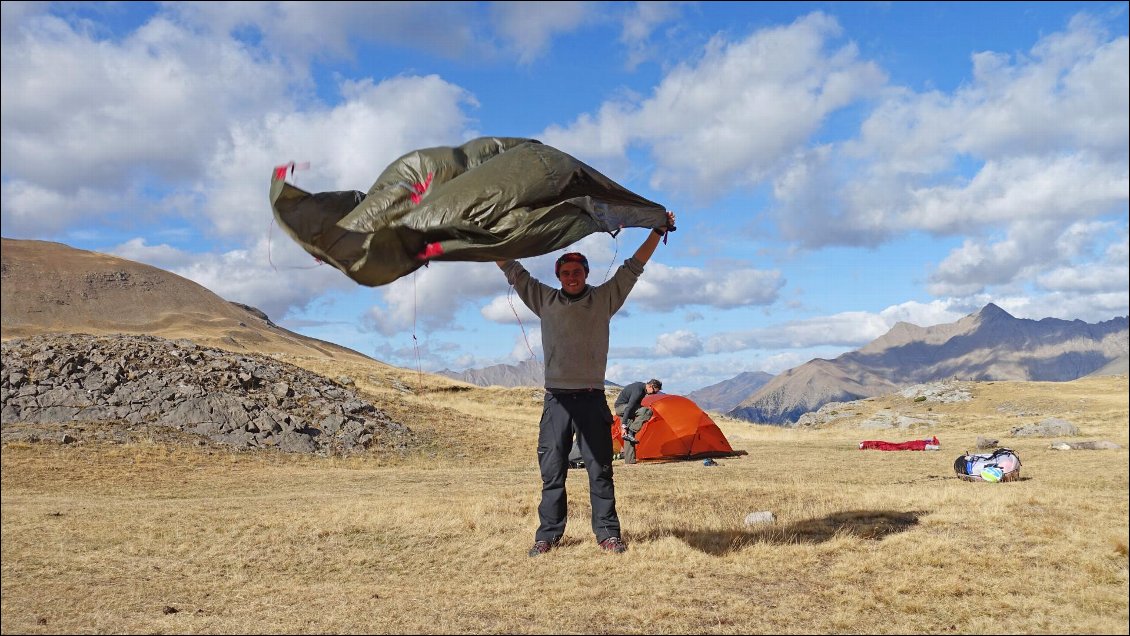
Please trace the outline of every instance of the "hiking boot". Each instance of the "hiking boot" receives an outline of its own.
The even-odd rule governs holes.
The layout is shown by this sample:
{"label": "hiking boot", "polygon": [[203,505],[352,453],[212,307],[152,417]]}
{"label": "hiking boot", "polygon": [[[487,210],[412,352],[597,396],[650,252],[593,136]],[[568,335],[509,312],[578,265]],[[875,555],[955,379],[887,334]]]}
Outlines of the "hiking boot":
{"label": "hiking boot", "polygon": [[638,444],[638,439],[629,431],[623,433],[622,439],[630,443],[634,444]]}
{"label": "hiking boot", "polygon": [[534,543],[532,548],[528,551],[528,556],[535,557],[549,552],[553,545],[547,541],[538,540]]}
{"label": "hiking boot", "polygon": [[627,551],[628,548],[619,536],[611,536],[600,542],[599,541],[599,546],[604,550],[612,553],[619,554]]}
{"label": "hiking boot", "polygon": [[558,536],[549,541],[541,540],[536,540],[533,546],[528,552],[528,556],[533,557],[549,552],[552,548],[560,543],[562,536]]}

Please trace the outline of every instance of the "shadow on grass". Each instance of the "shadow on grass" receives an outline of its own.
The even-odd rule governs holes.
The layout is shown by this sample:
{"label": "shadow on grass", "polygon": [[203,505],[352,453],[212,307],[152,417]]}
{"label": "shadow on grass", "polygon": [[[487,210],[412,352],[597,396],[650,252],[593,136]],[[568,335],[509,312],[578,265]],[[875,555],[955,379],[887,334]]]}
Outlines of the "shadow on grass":
{"label": "shadow on grass", "polygon": [[670,536],[678,538],[694,548],[713,555],[725,555],[757,543],[790,544],[804,543],[815,544],[825,542],[841,536],[851,536],[869,540],[881,540],[889,535],[906,531],[917,525],[923,512],[917,511],[904,512],[863,510],[841,512],[814,519],[804,520],[782,525],[768,524],[744,530],[704,531],[679,528],[655,530],[633,538],[638,541],[650,541]]}

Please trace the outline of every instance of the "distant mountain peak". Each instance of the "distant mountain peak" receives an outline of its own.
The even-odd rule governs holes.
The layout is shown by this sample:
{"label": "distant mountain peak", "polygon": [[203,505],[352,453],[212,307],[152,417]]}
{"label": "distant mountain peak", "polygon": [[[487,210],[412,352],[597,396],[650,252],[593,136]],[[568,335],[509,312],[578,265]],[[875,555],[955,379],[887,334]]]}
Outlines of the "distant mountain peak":
{"label": "distant mountain peak", "polygon": [[976,315],[983,322],[989,320],[999,320],[1006,319],[1015,320],[1016,318],[995,304],[990,302],[981,309]]}

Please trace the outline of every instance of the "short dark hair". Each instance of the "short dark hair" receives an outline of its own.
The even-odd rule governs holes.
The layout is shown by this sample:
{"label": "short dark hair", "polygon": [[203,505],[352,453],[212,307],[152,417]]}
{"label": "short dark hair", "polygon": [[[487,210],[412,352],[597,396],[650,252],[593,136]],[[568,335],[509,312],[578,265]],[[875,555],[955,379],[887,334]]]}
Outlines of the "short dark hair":
{"label": "short dark hair", "polygon": [[652,378],[646,384],[653,386],[657,392],[662,390],[662,383],[660,380]]}
{"label": "short dark hair", "polygon": [[560,270],[563,264],[570,262],[576,262],[582,265],[587,276],[590,271],[588,260],[584,255],[578,252],[570,252],[564,254],[558,258],[555,264],[555,276],[559,277]]}

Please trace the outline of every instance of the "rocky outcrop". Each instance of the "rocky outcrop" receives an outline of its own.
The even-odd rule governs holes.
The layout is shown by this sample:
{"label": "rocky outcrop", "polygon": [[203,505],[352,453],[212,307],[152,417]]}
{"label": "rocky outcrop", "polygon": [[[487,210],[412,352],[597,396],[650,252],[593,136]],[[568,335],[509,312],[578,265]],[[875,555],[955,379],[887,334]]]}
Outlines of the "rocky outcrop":
{"label": "rocky outcrop", "polygon": [[[406,449],[415,444],[415,435],[345,385],[264,355],[242,354],[198,345],[190,341],[131,335],[102,336],[55,334],[5,341],[2,346],[3,367],[0,373],[0,437],[4,442],[46,438],[74,423],[96,423],[156,430],[173,430],[241,450],[264,449],[323,455],[351,455],[371,448]],[[75,440],[69,432],[58,441]]]}
{"label": "rocky outcrop", "polygon": [[1081,433],[1078,428],[1070,422],[1061,418],[1049,417],[1037,423],[1015,427],[1010,430],[1010,435],[1014,437],[1040,437],[1063,436],[1077,436]]}

